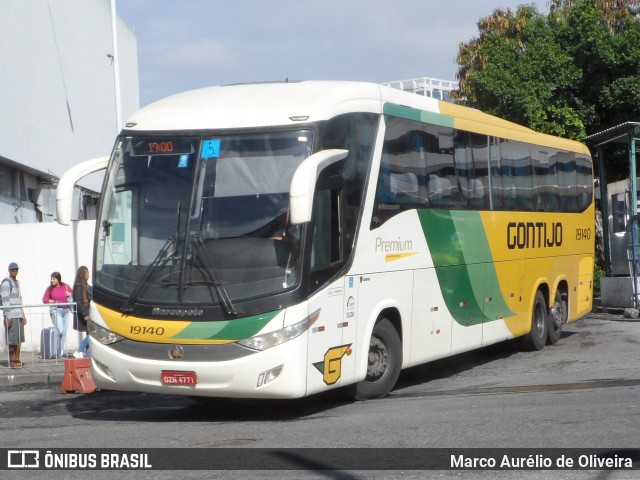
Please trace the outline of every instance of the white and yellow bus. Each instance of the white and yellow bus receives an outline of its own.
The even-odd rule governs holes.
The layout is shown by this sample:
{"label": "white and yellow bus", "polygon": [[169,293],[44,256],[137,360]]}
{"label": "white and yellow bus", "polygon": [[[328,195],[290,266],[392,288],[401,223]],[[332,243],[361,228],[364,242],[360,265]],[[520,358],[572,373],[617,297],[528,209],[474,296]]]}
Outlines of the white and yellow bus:
{"label": "white and yellow bus", "polygon": [[64,175],[58,186],[59,221],[67,224],[72,185],[85,174],[106,167],[95,239],[94,300],[90,328],[93,377],[100,388],[215,397],[293,398],[345,386],[356,400],[388,395],[402,369],[517,337],[524,348],[538,350],[559,340],[563,323],[574,321],[591,310],[594,234],[592,163],[585,145],[546,135],[471,109],[369,83],[306,81],[213,87],[180,94],[145,107],[131,117],[117,139],[111,156],[79,164]]}

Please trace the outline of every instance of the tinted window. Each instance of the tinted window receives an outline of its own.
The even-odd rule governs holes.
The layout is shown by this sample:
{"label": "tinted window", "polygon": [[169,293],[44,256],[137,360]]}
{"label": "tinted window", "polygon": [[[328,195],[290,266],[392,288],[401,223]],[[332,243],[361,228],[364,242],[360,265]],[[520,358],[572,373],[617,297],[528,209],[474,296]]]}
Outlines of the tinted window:
{"label": "tinted window", "polygon": [[387,116],[386,130],[371,227],[375,228],[399,212],[413,208],[428,208],[494,210],[578,212],[588,207],[592,201],[592,163],[588,156],[506,139],[498,138],[410,120]]}

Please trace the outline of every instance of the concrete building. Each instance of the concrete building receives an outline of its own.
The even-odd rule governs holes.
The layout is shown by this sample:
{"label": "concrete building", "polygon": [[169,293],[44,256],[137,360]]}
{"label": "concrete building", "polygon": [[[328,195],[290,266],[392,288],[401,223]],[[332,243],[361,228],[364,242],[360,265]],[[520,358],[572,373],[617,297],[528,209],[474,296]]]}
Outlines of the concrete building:
{"label": "concrete building", "polygon": [[[54,220],[54,196],[48,191],[67,168],[82,161],[109,153],[117,131],[113,45],[110,0],[3,0],[0,6],[0,119],[0,223],[19,223]],[[136,39],[131,29],[118,18],[117,27],[121,97],[120,102],[124,118],[139,108]],[[90,178],[82,184],[89,189],[99,190],[100,178]]]}
{"label": "concrete building", "polygon": [[[110,0],[1,0],[0,5],[0,188],[0,278],[4,278],[9,261],[19,263],[24,304],[39,304],[52,271],[61,271],[64,282],[72,284],[79,265],[91,266],[95,206],[102,179],[101,175],[88,176],[77,190],[74,218],[78,220],[70,227],[59,226],[55,220],[55,187],[58,179],[68,168],[85,160],[109,154],[120,126],[116,120],[116,85],[120,90],[119,103],[121,118],[125,119],[139,108],[137,46],[134,32],[117,17],[117,48],[113,48],[112,7]],[[39,348],[39,330],[49,322],[46,314],[35,313],[29,321],[26,343],[22,347],[27,351]],[[0,328],[0,352],[5,350],[4,333]],[[118,84],[114,74],[119,69]]]}

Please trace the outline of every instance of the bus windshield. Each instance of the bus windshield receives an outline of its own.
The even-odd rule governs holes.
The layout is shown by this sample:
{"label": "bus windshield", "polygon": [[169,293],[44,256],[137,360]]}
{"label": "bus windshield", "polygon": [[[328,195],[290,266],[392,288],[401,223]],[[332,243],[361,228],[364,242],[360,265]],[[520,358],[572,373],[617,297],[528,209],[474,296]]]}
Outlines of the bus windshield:
{"label": "bus windshield", "polygon": [[97,253],[95,285],[127,299],[123,310],[130,310],[134,305],[221,304],[228,313],[234,313],[233,301],[279,292],[291,288],[299,279],[300,227],[291,225],[288,218],[290,181],[297,166],[311,154],[313,135],[310,130],[231,135],[175,136],[126,136],[118,138],[107,176],[99,222],[100,238]]}

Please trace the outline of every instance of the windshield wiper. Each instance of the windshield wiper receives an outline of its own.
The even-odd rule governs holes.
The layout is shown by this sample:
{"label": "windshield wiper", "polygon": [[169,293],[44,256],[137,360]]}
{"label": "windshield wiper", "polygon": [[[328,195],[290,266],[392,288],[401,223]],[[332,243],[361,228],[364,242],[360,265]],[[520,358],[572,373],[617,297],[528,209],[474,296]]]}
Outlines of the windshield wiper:
{"label": "windshield wiper", "polygon": [[233,318],[237,318],[238,314],[225,288],[218,275],[215,264],[204,245],[203,237],[199,232],[194,235],[194,246],[195,244],[194,254],[199,257],[204,265],[202,270],[209,281],[214,287],[221,304],[226,314]]}
{"label": "windshield wiper", "polygon": [[120,309],[123,313],[129,313],[132,311],[136,301],[148,284],[148,281],[151,277],[160,267],[164,266],[171,257],[171,255],[166,255],[170,247],[176,244],[176,237],[174,236],[168,238],[156,257],[149,265],[146,269],[141,279],[137,283],[135,288],[125,303]]}
{"label": "windshield wiper", "polygon": [[164,266],[171,257],[171,255],[166,255],[170,247],[176,245],[180,230],[180,222],[181,206],[182,202],[178,201],[177,205],[176,222],[176,232],[174,236],[169,237],[154,259],[145,270],[141,279],[137,282],[135,287],[131,294],[125,303],[120,309],[123,313],[130,313],[134,308],[135,303],[148,284],[149,279],[157,272],[160,267]]}

